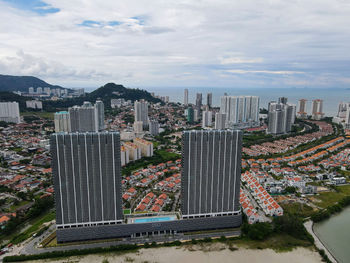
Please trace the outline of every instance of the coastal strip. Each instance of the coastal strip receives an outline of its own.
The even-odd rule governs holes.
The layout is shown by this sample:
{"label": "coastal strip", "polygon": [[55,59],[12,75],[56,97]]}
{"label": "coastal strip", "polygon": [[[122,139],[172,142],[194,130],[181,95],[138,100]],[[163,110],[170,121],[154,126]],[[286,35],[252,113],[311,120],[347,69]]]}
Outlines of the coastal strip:
{"label": "coastal strip", "polygon": [[315,233],[313,229],[313,224],[314,224],[312,220],[309,220],[305,222],[304,225],[307,231],[311,234],[314,239],[315,245],[318,249],[323,250],[324,250],[330,261],[334,263],[338,263],[338,262],[332,254],[328,249],[318,237]]}

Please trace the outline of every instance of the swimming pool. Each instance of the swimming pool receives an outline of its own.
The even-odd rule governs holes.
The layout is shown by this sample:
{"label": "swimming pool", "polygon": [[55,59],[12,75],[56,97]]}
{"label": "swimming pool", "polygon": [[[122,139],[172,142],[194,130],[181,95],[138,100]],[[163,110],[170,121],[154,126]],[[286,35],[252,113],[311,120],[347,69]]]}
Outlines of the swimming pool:
{"label": "swimming pool", "polygon": [[136,218],[133,220],[135,224],[136,223],[144,223],[159,222],[170,221],[175,220],[175,217],[152,217],[148,218]]}

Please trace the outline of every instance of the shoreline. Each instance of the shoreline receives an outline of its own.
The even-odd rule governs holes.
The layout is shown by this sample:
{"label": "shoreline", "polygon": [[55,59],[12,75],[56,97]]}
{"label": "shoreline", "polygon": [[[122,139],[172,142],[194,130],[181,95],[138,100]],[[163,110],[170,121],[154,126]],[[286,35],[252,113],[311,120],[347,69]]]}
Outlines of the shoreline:
{"label": "shoreline", "polygon": [[330,261],[334,263],[338,263],[337,259],[317,235],[315,232],[313,228],[314,226],[314,222],[311,220],[305,222],[304,225],[306,229],[313,237],[315,241],[314,245],[319,249],[322,250],[324,250]]}

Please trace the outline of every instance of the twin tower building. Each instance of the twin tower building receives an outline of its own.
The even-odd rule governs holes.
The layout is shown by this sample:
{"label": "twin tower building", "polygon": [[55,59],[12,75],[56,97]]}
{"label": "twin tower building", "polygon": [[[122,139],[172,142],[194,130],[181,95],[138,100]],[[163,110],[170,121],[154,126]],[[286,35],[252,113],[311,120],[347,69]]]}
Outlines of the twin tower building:
{"label": "twin tower building", "polygon": [[[61,242],[122,237],[130,237],[155,234],[172,233],[236,227],[241,224],[241,212],[239,203],[241,164],[242,132],[237,130],[211,130],[207,131],[185,131],[182,136],[182,170],[181,193],[181,212],[173,212],[173,216],[164,217],[161,213],[146,216],[141,214],[124,216],[122,206],[122,187],[120,151],[120,136],[118,132],[57,133],[51,136],[52,167],[53,171],[55,192],[57,241]],[[126,220],[131,217],[136,218],[143,216],[143,220]],[[162,215],[162,220],[156,220]]]}

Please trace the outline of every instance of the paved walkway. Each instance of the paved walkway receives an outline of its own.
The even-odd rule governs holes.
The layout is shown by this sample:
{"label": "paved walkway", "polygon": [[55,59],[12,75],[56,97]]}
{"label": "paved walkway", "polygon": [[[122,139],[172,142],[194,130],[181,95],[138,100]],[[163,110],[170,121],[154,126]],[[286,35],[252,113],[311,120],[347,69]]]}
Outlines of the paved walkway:
{"label": "paved walkway", "polygon": [[336,263],[338,262],[324,245],[314,232],[313,229],[313,221],[309,220],[304,223],[304,225],[307,230],[313,237],[315,242],[315,246],[319,249],[323,249],[331,262]]}

